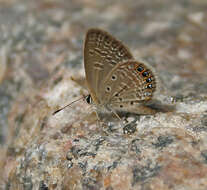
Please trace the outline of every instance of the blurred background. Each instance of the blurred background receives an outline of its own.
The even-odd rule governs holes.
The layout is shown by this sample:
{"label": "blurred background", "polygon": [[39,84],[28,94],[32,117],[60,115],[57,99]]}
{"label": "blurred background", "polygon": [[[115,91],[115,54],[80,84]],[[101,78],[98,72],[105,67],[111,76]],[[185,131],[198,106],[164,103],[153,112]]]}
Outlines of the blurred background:
{"label": "blurred background", "polygon": [[20,114],[14,119],[15,126],[10,126],[10,118],[16,111],[21,112],[21,107],[12,108],[15,102],[24,103],[35,94],[47,87],[51,86],[51,78],[55,77],[53,85],[59,82],[69,73],[75,74],[81,70],[84,75],[83,66],[83,41],[87,30],[92,27],[96,27],[104,29],[122,41],[128,46],[135,58],[140,57],[148,61],[157,71],[164,87],[166,88],[168,93],[180,99],[188,95],[195,97],[200,96],[207,93],[207,0],[201,0],[112,0],[97,1],[92,0],[0,0],[0,146],[5,144],[9,129],[14,127],[18,135],[18,126],[24,118],[24,114]]}

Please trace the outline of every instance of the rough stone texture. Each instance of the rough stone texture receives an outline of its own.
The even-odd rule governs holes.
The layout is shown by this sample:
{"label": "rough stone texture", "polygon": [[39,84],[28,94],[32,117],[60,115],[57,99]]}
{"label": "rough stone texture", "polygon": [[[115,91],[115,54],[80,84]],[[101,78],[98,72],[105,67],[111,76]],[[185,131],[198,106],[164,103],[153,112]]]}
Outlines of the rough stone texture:
{"label": "rough stone texture", "polygon": [[[1,166],[1,189],[37,189],[41,190],[52,189],[96,189],[117,190],[121,189],[154,190],[207,190],[207,34],[207,0],[178,0],[124,1],[62,0],[40,1],[1,0],[0,5],[0,119]],[[130,49],[135,57],[140,57],[146,60],[155,68],[160,79],[161,92],[155,98],[163,105],[175,106],[175,109],[168,112],[159,112],[155,115],[143,116],[130,116],[132,123],[123,127],[115,124],[101,126],[94,122],[92,117],[86,116],[91,109],[82,100],[52,117],[52,112],[61,106],[76,99],[86,91],[70,80],[71,76],[84,76],[82,47],[85,33],[89,27],[97,27],[105,29],[124,42]]]}

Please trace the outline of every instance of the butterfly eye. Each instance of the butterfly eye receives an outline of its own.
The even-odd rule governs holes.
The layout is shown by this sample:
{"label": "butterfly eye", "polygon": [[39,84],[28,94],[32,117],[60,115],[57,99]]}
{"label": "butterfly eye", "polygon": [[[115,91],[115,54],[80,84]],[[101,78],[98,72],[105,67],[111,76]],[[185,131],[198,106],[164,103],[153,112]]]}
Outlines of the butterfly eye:
{"label": "butterfly eye", "polygon": [[86,96],[85,99],[88,104],[91,104],[92,102],[92,98],[90,94]]}

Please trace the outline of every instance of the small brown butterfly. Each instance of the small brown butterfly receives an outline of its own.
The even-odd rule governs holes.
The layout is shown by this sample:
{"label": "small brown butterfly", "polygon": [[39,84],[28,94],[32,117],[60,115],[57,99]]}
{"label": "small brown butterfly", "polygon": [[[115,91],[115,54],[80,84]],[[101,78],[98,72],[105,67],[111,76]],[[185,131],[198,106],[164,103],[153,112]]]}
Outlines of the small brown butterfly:
{"label": "small brown butterfly", "polygon": [[[121,42],[106,32],[100,29],[93,28],[88,30],[85,40],[84,49],[84,63],[86,78],[89,94],[85,98],[86,102],[94,105],[98,114],[104,112],[111,112],[118,116],[116,112],[127,112],[139,114],[151,114],[155,111],[143,104],[151,100],[156,90],[156,79],[152,70],[146,63],[134,60],[134,59],[128,48],[124,46]],[[62,108],[53,113],[56,113],[64,108]]]}

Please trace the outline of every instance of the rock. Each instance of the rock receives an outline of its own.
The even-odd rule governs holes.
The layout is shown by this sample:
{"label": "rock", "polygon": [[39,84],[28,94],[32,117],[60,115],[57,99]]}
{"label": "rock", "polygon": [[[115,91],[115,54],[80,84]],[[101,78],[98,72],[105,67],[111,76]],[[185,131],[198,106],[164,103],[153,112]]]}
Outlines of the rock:
{"label": "rock", "polygon": [[[163,190],[170,189],[207,190],[207,118],[207,61],[206,10],[207,2],[202,0],[194,1],[155,1],[151,2],[139,1],[72,1],[68,2],[61,0],[59,1],[1,1],[0,14],[1,35],[0,40],[1,58],[2,62],[0,67],[5,69],[1,71],[0,82],[0,136],[1,150],[0,163],[1,189],[8,189],[94,189],[119,190],[136,189]],[[93,109],[82,100],[78,101],[57,114],[51,115],[55,110],[87,94],[86,90],[74,82],[71,77],[84,77],[82,46],[86,31],[92,27],[98,27],[106,30],[126,44],[135,56],[145,59],[155,69],[160,80],[160,91],[156,96],[151,107],[157,110],[156,115],[143,115],[125,114],[122,118],[129,121],[122,123],[105,119],[105,123],[96,120],[96,115],[92,114]]]}

